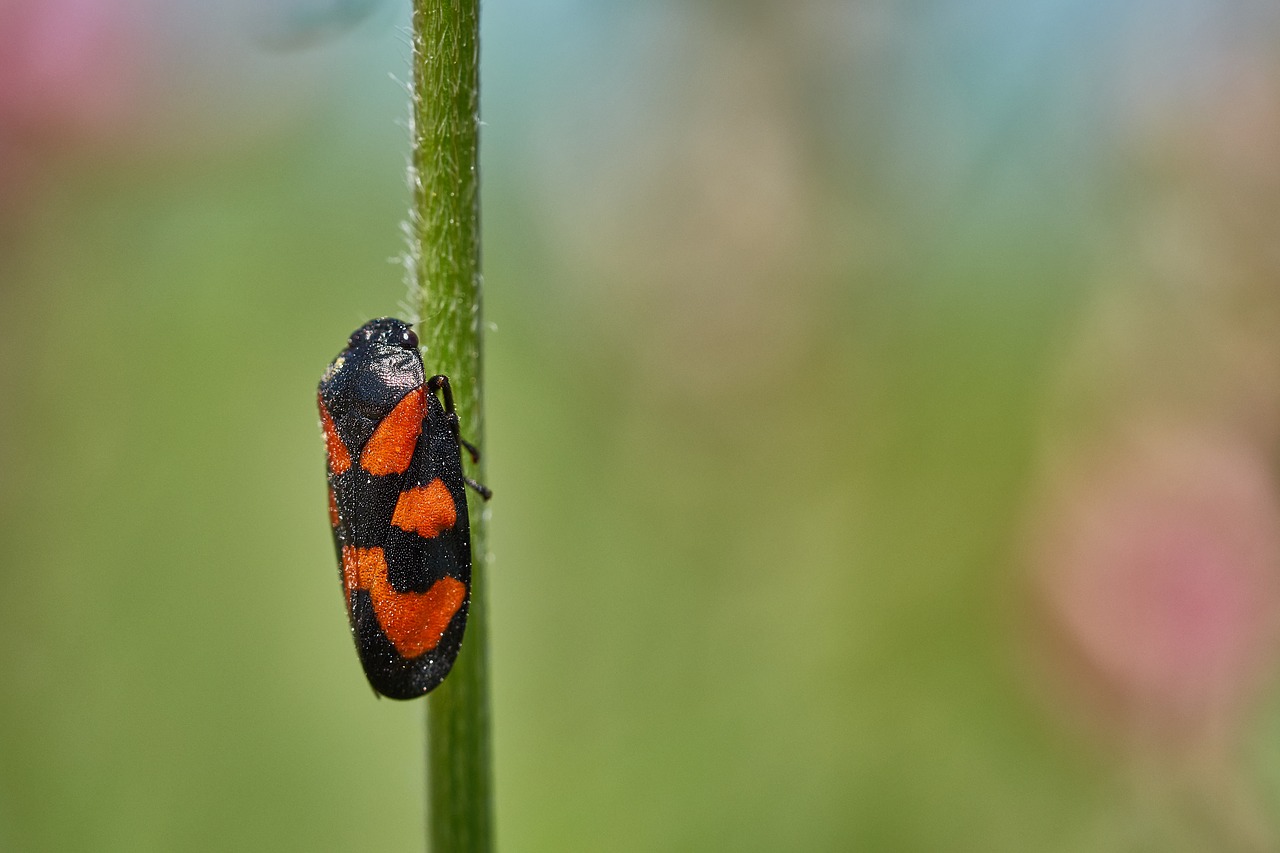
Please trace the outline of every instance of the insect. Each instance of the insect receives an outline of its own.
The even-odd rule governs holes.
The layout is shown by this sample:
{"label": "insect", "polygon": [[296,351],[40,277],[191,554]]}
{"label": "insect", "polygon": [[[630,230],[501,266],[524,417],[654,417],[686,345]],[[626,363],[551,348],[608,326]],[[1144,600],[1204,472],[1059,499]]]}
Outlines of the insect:
{"label": "insect", "polygon": [[347,345],[326,369],[318,386],[318,405],[327,458],[329,514],[351,630],[365,674],[376,693],[395,699],[417,698],[439,685],[453,666],[464,634],[471,583],[470,541],[465,486],[471,486],[487,501],[490,491],[462,474],[461,449],[478,461],[476,448],[461,438],[450,383],[444,374],[426,378],[416,336],[407,324],[391,317],[368,321],[351,335]]}

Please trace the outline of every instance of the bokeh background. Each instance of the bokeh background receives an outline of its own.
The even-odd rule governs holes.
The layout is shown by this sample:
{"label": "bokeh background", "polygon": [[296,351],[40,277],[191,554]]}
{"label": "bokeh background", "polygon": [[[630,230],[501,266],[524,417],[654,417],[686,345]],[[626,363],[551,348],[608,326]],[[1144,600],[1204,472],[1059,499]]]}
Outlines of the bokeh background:
{"label": "bokeh background", "polygon": [[[483,9],[483,195],[489,474],[492,502],[492,651],[499,844],[506,850],[1262,851],[1280,849],[1280,709],[1273,685],[1280,635],[1280,13],[1270,0],[683,1],[488,0]],[[408,57],[404,0],[2,0],[0,25],[0,850],[413,850],[423,843],[422,704],[373,700],[349,645],[329,538],[313,389],[322,369],[357,324],[400,309]]]}

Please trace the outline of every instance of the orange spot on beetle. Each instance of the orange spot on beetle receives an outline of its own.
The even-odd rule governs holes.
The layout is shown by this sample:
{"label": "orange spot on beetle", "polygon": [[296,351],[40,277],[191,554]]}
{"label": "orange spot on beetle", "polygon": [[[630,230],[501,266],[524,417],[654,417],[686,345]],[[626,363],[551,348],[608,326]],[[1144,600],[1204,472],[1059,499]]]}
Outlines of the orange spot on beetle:
{"label": "orange spot on beetle", "polygon": [[351,546],[342,546],[342,570],[344,593],[344,600],[350,617],[352,602],[352,595],[358,584],[359,576],[359,549]]}
{"label": "orange spot on beetle", "polygon": [[329,518],[331,523],[331,527],[336,528],[340,525],[340,518],[333,489],[331,487],[328,491],[328,502]]}
{"label": "orange spot on beetle", "polygon": [[389,583],[384,551],[381,547],[363,548],[345,547],[343,551],[344,584],[348,591],[348,607],[351,593],[356,588],[369,590],[377,621],[399,655],[405,658],[414,658],[434,649],[465,599],[466,585],[454,578],[446,576],[438,580],[424,593],[399,593]]}
{"label": "orange spot on beetle", "polygon": [[436,477],[425,487],[416,487],[403,491],[398,498],[392,520],[392,525],[409,532],[415,532],[425,538],[433,538],[454,525],[457,517],[456,506],[447,488],[440,479]]}
{"label": "orange spot on beetle", "polygon": [[402,473],[408,469],[422,426],[422,422],[425,412],[425,389],[417,388],[406,395],[383,420],[376,429],[361,453],[360,464],[366,471],[376,476]]}
{"label": "orange spot on beetle", "polygon": [[335,474],[341,474],[350,469],[352,462],[349,451],[338,434],[335,424],[322,399],[318,396],[318,403],[326,449],[330,470]]}

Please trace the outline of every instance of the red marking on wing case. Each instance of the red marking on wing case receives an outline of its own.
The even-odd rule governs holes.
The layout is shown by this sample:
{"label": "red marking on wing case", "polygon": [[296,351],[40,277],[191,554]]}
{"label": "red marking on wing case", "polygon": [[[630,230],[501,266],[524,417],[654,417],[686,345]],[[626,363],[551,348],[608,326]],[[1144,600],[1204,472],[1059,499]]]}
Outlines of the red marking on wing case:
{"label": "red marking on wing case", "polygon": [[376,476],[405,473],[409,465],[420,433],[425,412],[425,389],[420,387],[405,396],[378,426],[361,453],[360,464],[366,471]]}
{"label": "red marking on wing case", "polygon": [[438,580],[424,593],[399,593],[390,585],[384,551],[381,547],[357,548],[348,546],[343,549],[344,585],[347,589],[349,608],[353,589],[369,590],[377,621],[399,655],[405,658],[413,658],[435,649],[453,617],[460,608],[466,597],[466,585],[454,578],[446,576]]}
{"label": "red marking on wing case", "polygon": [[342,574],[344,593],[344,601],[350,618],[352,607],[352,595],[357,587],[359,578],[359,567],[360,549],[344,545],[342,549]]}
{"label": "red marking on wing case", "polygon": [[441,479],[435,478],[425,487],[415,487],[404,491],[399,495],[391,523],[402,530],[416,533],[425,538],[432,538],[455,525],[458,513],[452,497]]}
{"label": "red marking on wing case", "polygon": [[352,462],[349,451],[338,434],[336,427],[321,397],[317,396],[318,403],[326,449],[330,470],[335,474],[341,474],[350,469]]}

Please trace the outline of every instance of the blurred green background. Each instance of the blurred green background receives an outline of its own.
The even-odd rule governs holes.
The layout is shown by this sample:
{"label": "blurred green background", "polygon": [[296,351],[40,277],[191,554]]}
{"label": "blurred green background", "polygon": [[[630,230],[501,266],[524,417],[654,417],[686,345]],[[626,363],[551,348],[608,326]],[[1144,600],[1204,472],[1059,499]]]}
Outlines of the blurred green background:
{"label": "blurred green background", "polygon": [[[1264,485],[1250,601],[1271,600],[1275,318],[1277,51],[1273,15],[1250,4],[767,2],[491,2],[483,6],[483,196],[489,482],[492,501],[492,661],[499,845],[505,850],[1280,850],[1268,813],[1280,806],[1280,714],[1268,691],[1273,619],[1228,612],[1222,632],[1253,668],[1184,707],[1107,657],[1068,603],[1036,591],[1038,507],[1059,448],[1104,444],[1134,399],[1157,400],[1155,421],[1227,421],[1250,441]],[[364,319],[401,311],[406,97],[405,11],[399,4],[79,2],[79,28],[62,26],[49,4],[16,0],[0,23],[0,293],[0,580],[0,850],[408,850],[422,845],[424,704],[374,701],[350,646],[329,538],[314,387],[325,364]]]}

